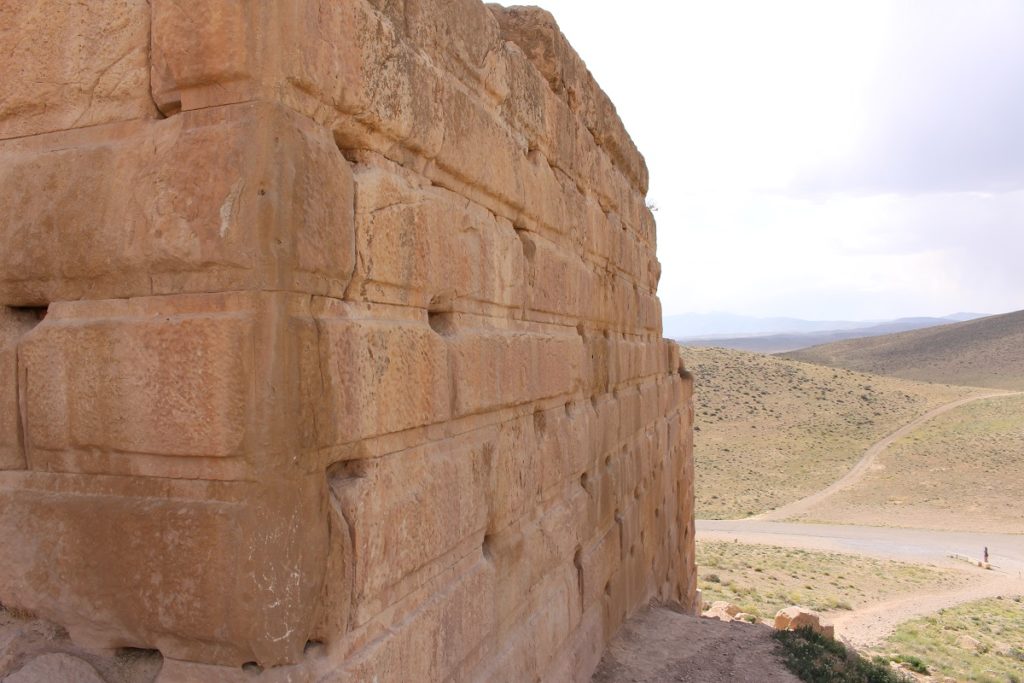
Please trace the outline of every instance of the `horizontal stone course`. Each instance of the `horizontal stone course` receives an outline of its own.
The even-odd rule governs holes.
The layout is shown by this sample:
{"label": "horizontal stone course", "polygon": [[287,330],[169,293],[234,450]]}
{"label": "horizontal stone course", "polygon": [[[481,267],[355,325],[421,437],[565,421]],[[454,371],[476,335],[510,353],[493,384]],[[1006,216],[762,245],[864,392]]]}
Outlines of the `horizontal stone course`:
{"label": "horizontal stone course", "polygon": [[109,128],[47,135],[0,145],[0,205],[7,207],[0,221],[0,236],[6,247],[0,254],[0,304],[37,305],[68,299],[124,297],[168,293],[267,288],[342,294],[351,274],[354,258],[351,199],[351,172],[329,138],[298,117],[276,107],[251,104],[185,113],[162,121],[113,124]]}

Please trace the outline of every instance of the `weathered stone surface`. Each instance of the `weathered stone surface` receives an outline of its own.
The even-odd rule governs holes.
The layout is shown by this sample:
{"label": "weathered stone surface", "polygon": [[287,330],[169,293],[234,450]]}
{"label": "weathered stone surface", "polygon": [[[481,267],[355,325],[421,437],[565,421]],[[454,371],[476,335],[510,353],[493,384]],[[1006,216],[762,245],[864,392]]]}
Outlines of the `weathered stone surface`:
{"label": "weathered stone surface", "polygon": [[0,238],[6,247],[0,254],[0,304],[33,305],[78,298],[102,298],[259,288],[284,289],[341,294],[354,264],[351,173],[328,136],[300,118],[274,107],[249,104],[186,113],[162,121],[126,124],[41,136],[0,145]]}
{"label": "weathered stone surface", "polygon": [[486,485],[487,469],[483,443],[463,439],[449,440],[372,460],[341,463],[331,477],[330,489],[345,519],[349,520],[354,559],[353,566],[352,606],[354,623],[361,624],[421,585],[449,565],[443,563],[431,565],[431,561],[442,557],[466,541],[473,547],[479,547],[487,521]]}
{"label": "weathered stone surface", "polygon": [[0,9],[0,52],[11,55],[11,76],[0,85],[0,487],[0,547],[19,549],[0,565],[0,602],[61,624],[79,646],[157,648],[166,659],[161,681],[260,681],[587,680],[607,641],[631,612],[655,598],[693,611],[697,600],[692,515],[692,384],[674,344],[661,340],[653,217],[644,202],[648,171],[607,99],[545,11],[484,5],[476,0],[301,0],[285,3],[101,0],[88,7]]}
{"label": "weathered stone surface", "polygon": [[459,327],[447,338],[450,365],[453,378],[453,407],[456,417],[547,398],[571,394],[578,388],[582,355],[582,341],[573,329],[559,334],[540,332],[489,328]]}
{"label": "weathered stone surface", "polygon": [[38,324],[45,313],[45,309],[14,309],[7,307],[0,307],[0,470],[21,469],[26,467],[24,440],[20,415],[18,389],[19,385],[17,356],[17,346],[20,341],[34,326]]}
{"label": "weathered stone surface", "polygon": [[168,0],[152,0],[151,72],[153,99],[163,113],[171,115],[179,111],[233,103],[251,99],[255,89],[254,74],[257,70],[262,50],[260,25],[269,20],[269,7],[237,0],[194,0],[186,4]]}
{"label": "weathered stone surface", "polygon": [[523,262],[522,249],[511,223],[451,192],[432,186],[422,178],[380,158],[370,157],[355,166],[356,202],[356,267],[349,292],[351,297],[430,308],[465,299],[515,308],[522,304]]}
{"label": "weathered stone surface", "polygon": [[448,419],[451,408],[449,374],[450,370],[444,340],[428,326],[421,315],[418,320],[400,317],[381,318],[374,309],[332,300],[322,300],[316,316],[319,369],[323,384],[323,399],[318,406],[318,432],[321,445],[344,444],[368,437],[436,423]]}
{"label": "weathered stone surface", "polygon": [[28,460],[34,465],[45,458],[42,451],[97,450],[108,452],[205,457],[245,456],[246,422],[254,395],[254,312],[223,307],[188,311],[187,304],[171,308],[154,306],[152,301],[119,300],[100,303],[53,304],[46,319],[20,346]]}
{"label": "weathered stone surface", "polygon": [[150,119],[157,115],[149,91],[149,54],[150,8],[146,0],[98,0],[84,4],[65,3],[4,2],[0,9],[0,54],[4,55],[3,77],[0,81],[0,139],[32,135],[45,132],[141,118]]}
{"label": "weathered stone surface", "polygon": [[63,653],[53,653],[39,656],[14,673],[4,679],[8,683],[54,683],[62,681],[81,683],[104,683],[94,668],[83,660]]}
{"label": "weathered stone surface", "polygon": [[432,594],[406,619],[395,625],[390,635],[370,644],[360,655],[345,661],[341,667],[320,680],[331,683],[355,680],[375,680],[383,683],[416,680],[452,680],[455,669],[491,632],[494,626],[494,614],[488,598],[492,593],[495,572],[486,562],[479,562]]}
{"label": "weathered stone surface", "polygon": [[321,487],[314,479],[294,483],[210,485],[201,481],[170,484],[169,480],[32,473],[0,474],[0,544],[34,550],[12,555],[0,568],[0,598],[6,605],[18,605],[65,626],[78,643],[102,647],[145,644],[175,658],[219,661],[235,665],[252,660],[275,661],[300,654],[315,614],[315,597],[322,581],[325,529],[318,523],[325,502]]}

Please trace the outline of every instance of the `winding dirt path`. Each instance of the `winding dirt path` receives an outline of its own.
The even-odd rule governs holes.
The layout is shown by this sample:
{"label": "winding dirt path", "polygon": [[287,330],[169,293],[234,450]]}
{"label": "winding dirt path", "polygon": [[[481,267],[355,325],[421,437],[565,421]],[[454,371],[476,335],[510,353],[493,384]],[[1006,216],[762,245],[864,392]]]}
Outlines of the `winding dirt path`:
{"label": "winding dirt path", "polygon": [[999,573],[987,579],[946,591],[914,593],[853,610],[849,612],[829,615],[838,635],[857,648],[865,648],[877,644],[893,632],[903,622],[934,613],[942,609],[981,599],[1007,595],[1019,595],[1024,593],[1024,580],[1017,579],[1004,573]]}
{"label": "winding dirt path", "polygon": [[969,396],[940,406],[906,424],[870,446],[862,457],[847,474],[829,486],[804,498],[758,515],[748,518],[754,520],[784,520],[807,512],[812,508],[834,494],[850,487],[859,482],[880,454],[897,440],[909,434],[926,422],[949,411],[969,403],[990,398],[1016,396],[1024,392],[997,391]]}

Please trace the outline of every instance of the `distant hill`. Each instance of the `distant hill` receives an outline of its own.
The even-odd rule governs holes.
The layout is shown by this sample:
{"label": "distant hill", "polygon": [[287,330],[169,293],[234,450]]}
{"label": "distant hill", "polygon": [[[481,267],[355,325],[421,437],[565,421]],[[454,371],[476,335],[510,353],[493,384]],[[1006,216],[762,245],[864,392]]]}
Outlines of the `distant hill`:
{"label": "distant hill", "polygon": [[678,340],[683,344],[695,347],[716,347],[764,353],[781,353],[848,339],[884,335],[948,324],[953,321],[964,318],[957,317],[972,314],[957,314],[944,318],[924,317],[906,318],[865,326],[862,322],[859,327],[848,329],[835,329],[811,332],[734,337],[706,337]]}
{"label": "distant hill", "polygon": [[1024,389],[1024,310],[957,323],[895,334],[835,342],[782,354],[787,358],[830,366],[921,381],[1010,389]]}
{"label": "distant hill", "polygon": [[726,349],[682,347],[684,365],[694,375],[696,502],[698,518],[713,519],[745,517],[790,503],[823,488],[843,476],[872,443],[933,408],[973,392],[969,389],[870,375],[794,361],[775,356]]}

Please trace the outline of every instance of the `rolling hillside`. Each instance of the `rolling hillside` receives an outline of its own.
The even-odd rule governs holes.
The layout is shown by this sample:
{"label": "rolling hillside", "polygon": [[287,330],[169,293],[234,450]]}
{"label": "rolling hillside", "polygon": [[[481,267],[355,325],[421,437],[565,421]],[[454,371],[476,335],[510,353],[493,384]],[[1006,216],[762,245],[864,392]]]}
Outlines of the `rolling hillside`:
{"label": "rolling hillside", "polygon": [[1024,508],[1021,504],[1019,486],[1007,484],[1024,480],[1024,395],[1010,395],[967,404],[934,419],[898,441],[885,451],[863,479],[849,489],[839,492],[797,518],[806,521],[969,531],[1024,532]]}
{"label": "rolling hillside", "polygon": [[695,375],[695,453],[697,516],[705,519],[746,517],[799,499],[828,485],[846,473],[870,444],[933,408],[972,393],[971,389],[881,377],[736,350],[682,347],[682,355],[687,367]]}
{"label": "rolling hillside", "polygon": [[680,339],[679,342],[687,346],[706,347],[718,347],[762,353],[782,353],[843,340],[885,335],[947,324],[954,322],[953,318],[907,318],[850,329],[840,329],[823,331],[761,335],[737,337],[719,337],[695,339]]}
{"label": "rolling hillside", "polygon": [[1007,389],[1024,389],[1024,310],[970,321],[889,335],[830,343],[784,354],[786,358],[828,366],[922,381]]}

